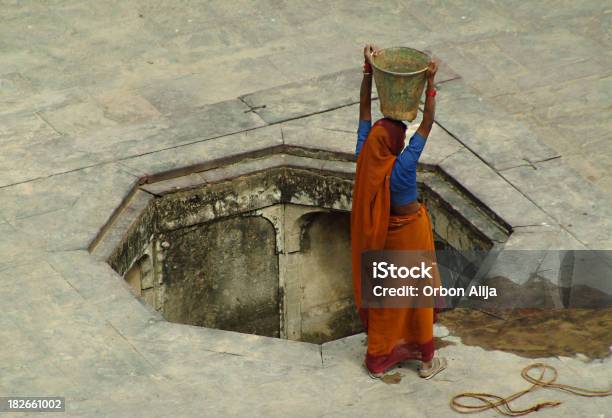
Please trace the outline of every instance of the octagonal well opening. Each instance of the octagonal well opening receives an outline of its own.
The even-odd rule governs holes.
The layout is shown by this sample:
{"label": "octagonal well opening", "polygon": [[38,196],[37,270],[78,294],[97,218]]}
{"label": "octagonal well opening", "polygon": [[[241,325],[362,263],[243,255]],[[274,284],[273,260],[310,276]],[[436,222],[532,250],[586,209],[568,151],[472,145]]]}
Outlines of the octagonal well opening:
{"label": "octagonal well opening", "polygon": [[[351,174],[298,167],[279,166],[233,176],[210,172],[199,173],[164,181],[165,185],[141,186],[137,192],[146,197],[146,204],[109,253],[107,261],[124,278],[136,296],[171,322],[316,343],[322,343],[358,333],[361,327],[353,301],[349,228],[352,182]],[[507,236],[503,228],[465,195],[434,170],[421,174],[420,196],[428,207],[433,223],[437,249],[457,250],[457,263],[463,263],[459,250],[487,250]]]}

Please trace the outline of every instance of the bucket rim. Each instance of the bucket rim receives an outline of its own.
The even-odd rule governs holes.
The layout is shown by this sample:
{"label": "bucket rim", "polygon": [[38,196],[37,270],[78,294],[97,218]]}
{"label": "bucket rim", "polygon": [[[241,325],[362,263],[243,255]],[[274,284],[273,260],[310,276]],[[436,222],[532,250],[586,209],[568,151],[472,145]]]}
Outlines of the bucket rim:
{"label": "bucket rim", "polygon": [[[422,73],[428,70],[427,64],[423,69],[411,72],[396,72],[388,70],[381,68],[374,63],[373,56],[371,56],[370,62],[373,67],[377,70],[387,74],[402,76],[414,75]],[[418,50],[414,48],[399,46],[401,47],[390,47],[380,50],[381,53],[386,50],[397,49],[406,49],[418,52],[428,58],[428,60],[431,60],[431,56],[423,51]]]}

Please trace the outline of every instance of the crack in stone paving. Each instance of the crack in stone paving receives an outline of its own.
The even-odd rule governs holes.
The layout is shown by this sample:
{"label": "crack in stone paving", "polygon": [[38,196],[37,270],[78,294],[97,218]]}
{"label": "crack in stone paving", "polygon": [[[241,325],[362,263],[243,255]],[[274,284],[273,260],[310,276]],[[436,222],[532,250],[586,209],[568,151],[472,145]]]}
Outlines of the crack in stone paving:
{"label": "crack in stone paving", "polygon": [[58,130],[45,118],[40,114],[41,113],[37,111],[33,113],[35,114],[34,115],[45,124],[50,127],[53,131],[61,137],[67,136],[66,135]]}
{"label": "crack in stone paving", "polygon": [[323,351],[323,346],[321,345],[320,344],[319,349],[321,361],[321,366],[324,366]]}
{"label": "crack in stone paving", "polygon": [[436,163],[436,165],[440,165],[449,158],[458,153],[464,150],[461,148],[457,150],[446,156]]}
{"label": "crack in stone paving", "polygon": [[525,164],[519,164],[512,166],[499,169],[498,172],[502,173],[501,172],[521,167],[530,167],[535,170],[539,169],[536,164],[543,163],[541,162],[546,162],[557,159],[562,158],[562,155],[556,155],[556,156],[534,161],[532,161],[527,158],[523,158],[523,160],[527,163]]}
{"label": "crack in stone paving", "polygon": [[109,321],[104,321],[130,346],[149,366],[150,366],[152,370],[156,370],[157,369],[157,365],[151,362],[132,342],[124,335]]}

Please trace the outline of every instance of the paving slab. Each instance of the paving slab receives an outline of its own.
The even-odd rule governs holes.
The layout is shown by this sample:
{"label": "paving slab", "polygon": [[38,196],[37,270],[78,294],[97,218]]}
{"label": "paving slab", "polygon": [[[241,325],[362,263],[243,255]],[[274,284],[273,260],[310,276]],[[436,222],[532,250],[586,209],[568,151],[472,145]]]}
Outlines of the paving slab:
{"label": "paving slab", "polygon": [[489,102],[481,97],[478,92],[467,86],[460,80],[443,84],[440,88],[441,98],[437,104],[436,121],[471,150],[476,153],[495,169],[504,169],[530,161],[534,162],[557,157],[559,153],[542,142],[531,132],[514,116],[501,111]]}
{"label": "paving slab", "polygon": [[[282,126],[288,125],[295,126],[302,126],[306,128],[316,128],[333,131],[348,133],[353,133],[355,142],[358,127],[359,113],[359,104],[352,104],[335,109],[312,115],[296,119],[288,122],[282,123]],[[372,100],[372,120],[375,121],[383,117],[380,111],[380,106],[378,100]]]}
{"label": "paving slab", "polygon": [[52,109],[40,111],[40,117],[44,119],[55,131],[65,135],[69,135],[77,137],[85,134],[94,130],[100,130],[109,127],[117,126],[118,123],[107,115],[104,108],[90,97],[86,97],[85,100],[74,103],[69,103],[63,106]]}
{"label": "paving slab", "polygon": [[[47,261],[53,270],[65,280],[80,296],[84,300],[90,303],[92,307],[98,307],[100,311],[105,307],[107,301],[119,299],[126,300],[135,300],[126,284],[106,262],[95,260],[85,249],[75,251],[68,251],[56,252],[49,254]],[[148,319],[159,319],[159,316],[153,315],[152,311],[145,309],[143,304],[133,305],[142,307],[137,309],[148,314]],[[126,305],[125,309],[126,315],[131,305]]]}
{"label": "paving slab", "polygon": [[354,157],[356,141],[356,132],[348,132],[315,127],[311,127],[308,123],[304,123],[300,121],[293,122],[286,122],[281,125],[284,144],[301,148],[325,151],[334,152],[341,154],[348,158]]}
{"label": "paving slab", "polygon": [[[528,72],[527,68],[523,66],[510,57],[494,42],[495,37],[474,42],[436,45],[433,49],[436,56],[443,62],[452,63],[454,71],[461,75],[462,80],[477,91],[484,97],[498,95],[503,93],[516,91],[518,87],[515,78]],[[476,60],[480,63],[477,67],[473,65]]]}
{"label": "paving slab", "polygon": [[[209,104],[221,101],[226,97],[236,97],[259,90],[270,88],[293,81],[271,64],[267,56],[261,57],[249,57],[242,60],[227,62],[201,70],[196,74],[187,75],[173,80],[167,81],[162,84],[154,83],[139,89],[142,95],[164,114],[185,112]],[[253,78],[255,73],[266,74],[265,77]]]}
{"label": "paving slab", "polygon": [[56,170],[66,171],[97,162],[95,158],[81,151],[76,150],[71,140],[65,138],[41,117],[34,114],[29,115],[3,116],[0,131],[0,145],[3,151],[0,157],[0,163],[4,169],[0,175],[0,187],[11,184],[47,175]]}
{"label": "paving slab", "polygon": [[[534,114],[538,117],[553,120],[592,113],[597,113],[605,111],[606,107],[609,103],[612,84],[612,76],[603,77],[597,76],[594,76],[558,85],[545,87],[534,91],[524,97],[535,109]],[[564,99],[562,103],[558,100],[560,97]]]}
{"label": "paving slab", "polygon": [[540,67],[537,77],[530,71],[526,74],[521,74],[516,77],[516,84],[519,90],[524,91],[531,91],[535,89],[550,86],[557,86],[571,80],[577,80],[606,73],[610,63],[605,62],[605,58],[600,55],[582,59],[578,61],[561,64],[555,62],[548,65]]}
{"label": "paving slab", "polygon": [[504,249],[514,250],[588,250],[587,246],[576,238],[565,229],[555,224],[555,220],[551,218],[548,225],[544,225],[516,227],[504,245]]}
{"label": "paving slab", "polygon": [[27,364],[13,365],[8,365],[0,369],[4,375],[1,383],[0,381],[0,389],[5,393],[13,393],[17,396],[27,397],[34,393],[47,393],[47,387],[54,387],[58,391],[66,394],[66,397],[73,397],[79,400],[78,390],[71,379],[65,375],[54,365],[53,361],[47,358],[35,362],[31,361]]}
{"label": "paving slab", "polygon": [[8,349],[0,351],[0,360],[5,368],[11,365],[14,367],[23,367],[30,362],[35,362],[39,360],[44,360],[49,354],[43,350],[37,350],[37,344],[32,339],[24,328],[19,326],[19,321],[15,322],[12,316],[4,315],[0,323],[0,335],[5,342]]}
{"label": "paving slab", "polygon": [[[101,226],[111,215],[137,181],[136,177],[124,170],[116,163],[93,167],[1,189],[3,205],[0,210],[13,228],[27,236],[29,240],[36,240],[49,250],[85,249],[96,236]],[[19,210],[25,207],[26,211]]]}
{"label": "paving slab", "polygon": [[0,221],[0,253],[2,256],[0,259],[0,271],[14,265],[21,264],[27,264],[33,260],[37,259],[45,254],[45,249],[44,244],[34,237],[29,236],[24,233],[19,231],[12,225],[5,221]]}
{"label": "paving slab", "polygon": [[608,197],[596,189],[580,176],[563,163],[562,158],[550,161],[538,163],[532,166],[523,166],[503,171],[502,175],[523,193],[529,196],[534,203],[552,217],[577,239],[591,249],[610,249],[611,245],[609,230],[612,219],[612,208],[609,204]]}
{"label": "paving slab", "polygon": [[84,150],[96,155],[105,161],[112,161],[172,148],[260,127],[266,125],[258,116],[249,111],[249,107],[239,100],[235,99],[201,107],[197,111],[164,117],[155,118],[121,127],[112,127],[93,132],[78,139],[79,146]]}
{"label": "paving slab", "polygon": [[0,105],[3,110],[1,114],[14,107],[16,103],[18,103],[20,97],[31,95],[34,91],[32,86],[19,72],[8,72],[0,76],[0,82],[3,87],[3,94],[0,100]]}
{"label": "paving slab", "polygon": [[181,345],[185,344],[197,351],[202,350],[244,356],[255,359],[261,359],[271,361],[277,360],[282,363],[302,365],[317,368],[321,367],[321,359],[319,345],[247,334],[179,324],[174,324],[163,321],[154,323],[132,337],[134,341],[144,342],[151,340],[162,342],[172,341],[176,344]]}
{"label": "paving slab", "polygon": [[566,18],[570,18],[576,16],[582,16],[597,15],[606,11],[608,6],[596,0],[585,0],[578,5],[570,0],[564,0],[560,1],[554,0],[545,0],[532,6],[526,4],[518,0],[502,1],[494,2],[496,9],[504,12],[511,16],[521,20],[529,21],[531,17],[537,16],[536,21],[545,22],[564,22]]}
{"label": "paving slab", "polygon": [[140,176],[150,175],[196,165],[201,166],[200,170],[206,169],[206,163],[211,163],[217,160],[236,158],[263,150],[283,145],[283,141],[280,126],[270,126],[223,137],[201,141],[188,145],[121,160],[121,164],[134,174]]}
{"label": "paving slab", "polygon": [[134,297],[125,281],[104,261],[99,261],[90,256],[86,250],[56,252],[50,255],[48,262],[55,272],[61,276],[80,296],[90,307],[89,314],[102,318],[111,325],[126,338],[140,333],[144,329],[162,320],[161,315]]}
{"label": "paving slab", "polygon": [[525,28],[507,14],[498,12],[495,8],[474,2],[448,3],[440,3],[434,8],[426,0],[421,0],[411,3],[410,12],[417,20],[431,31],[437,32],[437,43],[454,43],[458,38],[468,42],[490,37],[500,34],[522,32]]}
{"label": "paving slab", "polygon": [[[89,94],[77,87],[72,86],[61,90],[45,89],[39,90],[33,87],[29,80],[25,79],[32,90],[18,95],[13,96],[8,95],[6,105],[0,107],[0,115],[3,117],[26,117],[38,114],[43,111],[60,107],[72,103],[78,103],[84,100]],[[13,77],[13,73],[9,73],[7,77]],[[18,73],[21,78],[26,79],[21,73]],[[4,80],[2,84],[8,84]],[[14,83],[10,79],[9,83]]]}
{"label": "paving slab", "polygon": [[[612,158],[604,152],[593,155],[593,152],[589,150],[583,153],[569,154],[564,156],[563,159],[573,170],[586,178],[590,182],[609,196],[612,196],[612,184],[609,173],[612,172]],[[592,148],[600,149],[604,149],[608,140],[603,140],[594,143]]]}
{"label": "paving slab", "polygon": [[6,148],[6,152],[2,156],[2,163],[6,170],[2,175],[0,182],[1,187],[17,184],[50,176],[94,166],[101,163],[101,159],[91,153],[79,149],[79,145],[73,138],[61,136],[39,145],[25,148],[11,145]]}
{"label": "paving slab", "polygon": [[513,59],[531,70],[538,71],[544,66],[555,65],[560,65],[577,62],[599,54],[600,50],[599,45],[591,40],[575,34],[567,28],[546,28],[545,32],[533,31],[519,33],[510,33],[495,38],[495,43],[507,54]]}
{"label": "paving slab", "polygon": [[[82,302],[82,297],[46,263],[43,258],[27,264],[15,265],[0,271],[0,277],[2,281],[1,294],[4,302],[3,306],[6,312],[10,312],[13,319],[21,320],[25,330],[31,332],[33,327],[38,325],[28,317],[26,313],[20,314],[24,307],[33,303],[42,310],[48,306],[57,305],[68,308]],[[20,278],[28,276],[31,280],[20,280]]]}
{"label": "paving slab", "polygon": [[249,106],[268,123],[277,123],[356,103],[359,101],[359,88],[361,77],[361,70],[358,68],[327,75],[303,82],[297,82],[277,88],[270,89],[240,97]]}

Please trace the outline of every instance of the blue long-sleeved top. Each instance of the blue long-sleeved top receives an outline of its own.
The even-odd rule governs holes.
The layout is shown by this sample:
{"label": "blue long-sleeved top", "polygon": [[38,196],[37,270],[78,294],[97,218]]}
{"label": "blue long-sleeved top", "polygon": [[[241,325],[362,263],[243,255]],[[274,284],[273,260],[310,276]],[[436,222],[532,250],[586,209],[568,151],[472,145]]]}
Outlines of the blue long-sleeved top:
{"label": "blue long-sleeved top", "polygon": [[[391,205],[398,206],[409,203],[417,199],[417,191],[416,174],[417,164],[426,142],[425,138],[416,132],[410,139],[408,144],[397,158],[393,168],[390,180]],[[357,135],[356,155],[357,157],[371,129],[371,121],[367,120],[360,120]]]}

